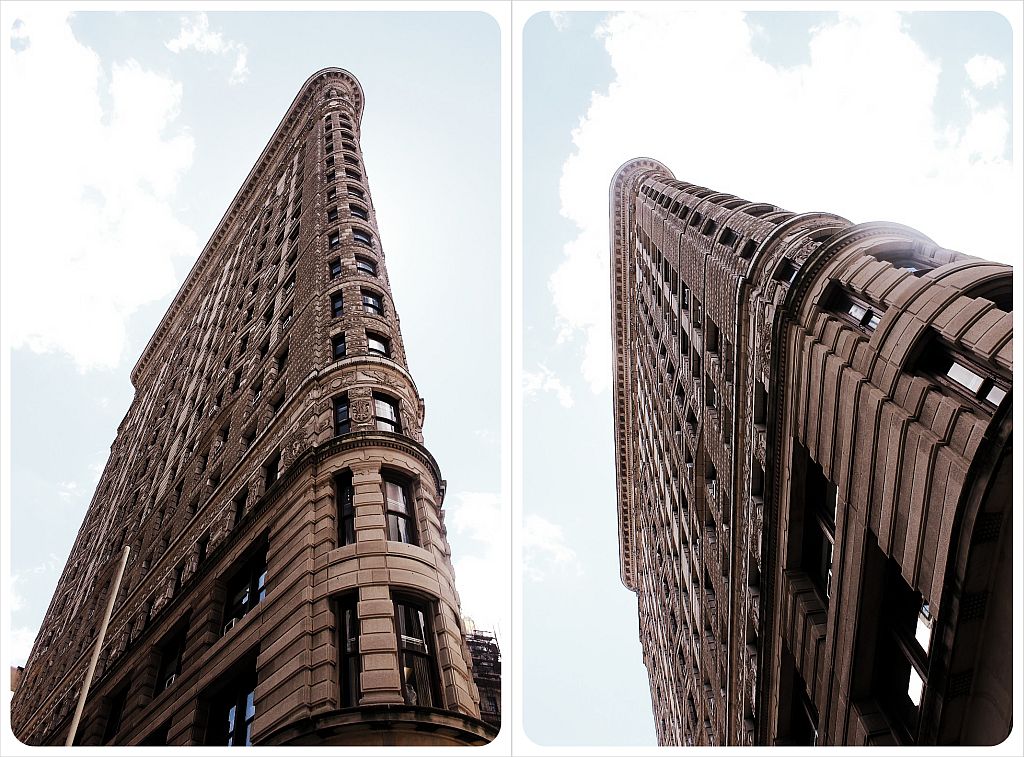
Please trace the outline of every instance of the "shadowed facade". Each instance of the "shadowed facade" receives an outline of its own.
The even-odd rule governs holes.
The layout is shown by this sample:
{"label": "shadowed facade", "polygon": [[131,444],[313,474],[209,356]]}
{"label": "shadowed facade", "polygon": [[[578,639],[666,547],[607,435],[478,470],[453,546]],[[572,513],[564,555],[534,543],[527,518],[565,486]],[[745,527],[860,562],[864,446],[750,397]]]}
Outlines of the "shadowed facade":
{"label": "shadowed facade", "polygon": [[617,170],[610,188],[611,282],[615,355],[614,405],[621,577],[638,596],[640,635],[660,744],[702,745],[901,744],[996,744],[1009,735],[1012,703],[1012,446],[1012,273],[1009,267],[944,249],[914,229],[890,223],[853,224],[831,213],[793,213],[681,181],[654,159],[636,159]]}

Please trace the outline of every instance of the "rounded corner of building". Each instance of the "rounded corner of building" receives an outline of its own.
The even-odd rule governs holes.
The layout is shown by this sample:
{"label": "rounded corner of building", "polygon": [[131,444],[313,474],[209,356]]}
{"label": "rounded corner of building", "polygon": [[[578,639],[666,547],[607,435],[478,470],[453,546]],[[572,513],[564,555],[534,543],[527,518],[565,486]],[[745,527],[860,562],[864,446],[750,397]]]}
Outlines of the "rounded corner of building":
{"label": "rounded corner of building", "polygon": [[674,179],[674,173],[660,162],[652,158],[640,156],[626,161],[619,166],[612,174],[609,184],[609,192],[610,196],[614,197],[615,187],[632,173],[641,170],[655,168],[663,171]]}

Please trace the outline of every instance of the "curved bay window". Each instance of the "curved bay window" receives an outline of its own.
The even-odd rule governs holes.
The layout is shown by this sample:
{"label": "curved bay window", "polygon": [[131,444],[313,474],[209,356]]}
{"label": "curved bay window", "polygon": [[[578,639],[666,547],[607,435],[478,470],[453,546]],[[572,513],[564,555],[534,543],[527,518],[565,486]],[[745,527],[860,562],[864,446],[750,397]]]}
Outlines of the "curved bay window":
{"label": "curved bay window", "polygon": [[388,533],[388,540],[418,545],[415,523],[415,515],[410,494],[410,487],[407,481],[397,476],[385,474],[383,478],[383,485]]}
{"label": "curved bay window", "polygon": [[338,546],[350,545],[355,543],[354,522],[355,515],[354,510],[354,494],[353,477],[351,471],[346,471],[335,478],[336,503],[339,528],[338,541]]}
{"label": "curved bay window", "polygon": [[396,433],[401,433],[401,426],[398,408],[398,401],[385,395],[374,393],[373,395],[375,422],[377,430],[389,431]]}
{"label": "curved bay window", "polygon": [[334,427],[335,435],[339,435],[346,434],[351,432],[351,421],[349,415],[349,403],[347,395],[342,395],[333,399],[333,409]]}
{"label": "curved bay window", "polygon": [[402,678],[402,689],[406,704],[424,707],[443,707],[439,689],[434,636],[431,629],[429,605],[407,598],[395,598],[395,620],[398,642],[399,662]]}
{"label": "curved bay window", "polygon": [[351,594],[338,600],[336,607],[338,638],[337,642],[340,655],[340,679],[341,707],[353,707],[358,706],[360,695],[360,662],[358,642],[359,634],[359,622],[357,608],[357,594]]}

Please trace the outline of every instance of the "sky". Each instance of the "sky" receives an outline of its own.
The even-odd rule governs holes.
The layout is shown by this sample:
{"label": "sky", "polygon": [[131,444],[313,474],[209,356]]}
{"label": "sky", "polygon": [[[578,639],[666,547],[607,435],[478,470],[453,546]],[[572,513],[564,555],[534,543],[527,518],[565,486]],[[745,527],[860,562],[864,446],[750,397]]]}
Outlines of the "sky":
{"label": "sky", "polygon": [[501,310],[500,28],[483,13],[65,13],[44,4],[12,7],[5,2],[2,12],[2,286],[5,385],[10,387],[9,475],[4,477],[10,579],[4,593],[6,663],[24,663],[133,392],[129,372],[187,273],[304,81],[325,65],[346,68],[360,80],[366,96],[361,145],[409,364],[426,404],[425,440],[447,480],[446,522],[464,614],[502,638],[507,597],[492,586],[507,585],[506,508],[501,489],[500,346]]}
{"label": "sky", "polygon": [[917,228],[943,246],[1001,262],[1020,262],[1020,174],[1015,174],[1011,146],[1012,34],[1006,19],[992,12],[897,12],[886,6],[864,5],[854,13],[686,11],[660,5],[629,13],[547,12],[530,16],[523,29],[523,507],[525,519],[543,516],[559,536],[559,569],[523,582],[524,729],[535,743],[553,745],[655,745],[649,688],[639,643],[636,598],[619,580],[611,389],[613,372],[609,297],[608,188],[612,173],[628,159],[646,155],[662,161],[679,179],[795,211],[832,211],[854,222],[894,221]]}
{"label": "sky", "polygon": [[[359,78],[366,93],[362,146],[409,361],[427,409],[425,437],[447,480],[446,521],[464,611],[480,625],[503,631],[505,597],[493,587],[505,571],[505,499],[500,484],[500,304],[499,27],[479,13],[77,13],[5,3],[0,8],[0,91],[2,380],[10,437],[4,440],[4,556],[11,568],[3,596],[5,657],[13,665],[25,659],[132,394],[129,371],[228,204],[306,77],[323,66],[344,66]],[[636,600],[619,580],[613,449],[607,229],[609,179],[621,162],[642,155],[658,158],[683,179],[796,211],[831,210],[853,221],[890,220],[912,225],[947,247],[1008,262],[1020,248],[1019,199],[1010,144],[1011,29],[997,13],[897,13],[883,8],[868,15],[778,12],[537,13],[522,28],[522,146],[522,304],[523,374],[513,388],[523,398],[522,566],[524,726],[539,745],[653,745],[648,684],[637,636]]]}

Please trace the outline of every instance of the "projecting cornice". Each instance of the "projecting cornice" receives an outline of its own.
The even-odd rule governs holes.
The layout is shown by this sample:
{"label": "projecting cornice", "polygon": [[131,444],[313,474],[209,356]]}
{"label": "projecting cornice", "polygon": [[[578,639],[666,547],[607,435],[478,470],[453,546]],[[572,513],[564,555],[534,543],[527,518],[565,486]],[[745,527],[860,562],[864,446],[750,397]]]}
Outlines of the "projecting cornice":
{"label": "projecting cornice", "polygon": [[610,186],[610,263],[612,310],[612,334],[615,359],[615,376],[613,406],[616,453],[616,467],[620,560],[620,577],[625,587],[635,591],[634,571],[633,468],[631,457],[633,448],[630,374],[627,364],[630,326],[628,300],[633,283],[629,244],[629,227],[632,205],[638,184],[651,173],[660,173],[674,181],[674,174],[659,161],[649,158],[636,158],[625,163],[614,173]]}
{"label": "projecting cornice", "polygon": [[232,226],[264,179],[267,169],[274,164],[282,148],[287,148],[287,138],[294,128],[307,104],[322,85],[336,82],[342,87],[336,94],[338,99],[349,104],[356,122],[360,121],[364,106],[364,95],[361,85],[354,75],[341,68],[330,67],[319,70],[307,79],[298,92],[261,154],[234,197],[174,298],[131,372],[132,385],[137,387],[140,379],[149,368],[172,323],[213,260],[221,243],[231,230]]}

